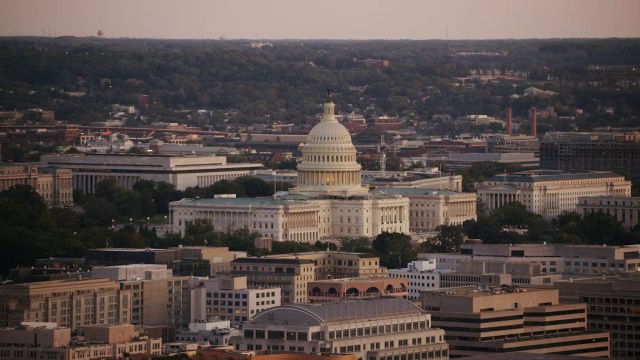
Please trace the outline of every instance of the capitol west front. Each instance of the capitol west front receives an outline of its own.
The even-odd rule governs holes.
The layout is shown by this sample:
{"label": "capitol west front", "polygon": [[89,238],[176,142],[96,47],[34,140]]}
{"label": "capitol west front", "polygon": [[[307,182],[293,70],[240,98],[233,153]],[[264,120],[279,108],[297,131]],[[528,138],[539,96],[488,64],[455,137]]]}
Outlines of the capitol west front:
{"label": "capitol west front", "polygon": [[409,198],[381,193],[372,194],[361,182],[361,166],[356,161],[356,151],[348,131],[334,116],[334,104],[329,93],[321,121],[310,131],[302,155],[302,161],[298,166],[299,185],[284,195],[273,198],[239,198],[222,196],[211,199],[184,199],[170,203],[170,221],[173,231],[184,234],[186,224],[197,219],[206,219],[211,221],[215,231],[225,232],[246,227],[264,237],[268,237],[278,241],[314,242],[323,238],[338,237],[372,237],[384,232],[409,233]]}

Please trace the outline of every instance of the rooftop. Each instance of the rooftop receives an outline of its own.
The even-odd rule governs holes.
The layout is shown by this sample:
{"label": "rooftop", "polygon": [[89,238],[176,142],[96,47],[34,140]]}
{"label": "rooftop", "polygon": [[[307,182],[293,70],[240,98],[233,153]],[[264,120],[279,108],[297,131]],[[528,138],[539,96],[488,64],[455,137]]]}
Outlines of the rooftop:
{"label": "rooftop", "polygon": [[595,179],[614,177],[621,177],[623,176],[613,172],[586,172],[576,173],[548,170],[539,170],[535,171],[530,171],[508,174],[496,175],[490,178],[489,181],[510,182],[536,182],[555,181],[572,180]]}

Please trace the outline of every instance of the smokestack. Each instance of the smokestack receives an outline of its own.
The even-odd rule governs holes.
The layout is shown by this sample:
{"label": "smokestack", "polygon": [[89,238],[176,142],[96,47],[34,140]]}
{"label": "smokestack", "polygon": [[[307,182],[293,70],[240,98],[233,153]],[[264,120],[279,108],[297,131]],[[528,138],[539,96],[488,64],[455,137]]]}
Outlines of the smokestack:
{"label": "smokestack", "polygon": [[537,137],[537,127],[536,108],[532,106],[530,114],[531,122],[531,134],[533,137]]}
{"label": "smokestack", "polygon": [[506,111],[506,122],[507,120],[506,127],[506,131],[507,135],[511,135],[512,133],[512,108],[507,108]]}

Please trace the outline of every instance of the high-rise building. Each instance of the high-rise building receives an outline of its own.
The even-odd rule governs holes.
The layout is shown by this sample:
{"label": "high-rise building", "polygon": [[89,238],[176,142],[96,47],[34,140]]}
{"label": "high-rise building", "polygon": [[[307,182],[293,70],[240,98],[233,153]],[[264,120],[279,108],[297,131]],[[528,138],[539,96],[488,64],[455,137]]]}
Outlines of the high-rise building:
{"label": "high-rise building", "polygon": [[608,357],[610,349],[608,332],[590,332],[587,328],[587,307],[583,304],[560,304],[557,290],[550,289],[516,288],[508,286],[500,286],[487,289],[473,287],[428,291],[422,292],[421,297],[422,308],[430,314],[434,327],[442,328],[445,332],[445,340],[449,344],[451,357],[461,357],[489,353],[522,352],[534,352],[538,354],[550,354],[583,355],[597,357]]}
{"label": "high-rise building", "polygon": [[0,288],[0,327],[12,327],[17,326],[26,321],[45,322],[55,323],[60,327],[65,327],[75,330],[83,326],[95,325],[126,324],[131,323],[131,293],[126,290],[122,290],[117,282],[106,279],[84,279],[86,280],[65,281],[61,280],[31,283],[7,285]]}
{"label": "high-rise building", "polygon": [[242,351],[270,350],[274,352],[285,351],[311,354],[354,353],[361,359],[373,360],[400,359],[449,359],[448,346],[444,339],[444,330],[432,328],[430,316],[409,301],[398,298],[379,298],[377,299],[305,305],[288,305],[270,309],[256,316],[250,321],[244,324],[242,337],[232,339],[235,349]]}

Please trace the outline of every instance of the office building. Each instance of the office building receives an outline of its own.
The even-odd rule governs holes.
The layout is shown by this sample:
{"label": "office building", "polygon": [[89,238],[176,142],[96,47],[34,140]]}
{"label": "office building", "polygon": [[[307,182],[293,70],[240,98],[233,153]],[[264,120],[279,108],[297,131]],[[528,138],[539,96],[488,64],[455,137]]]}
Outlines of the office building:
{"label": "office building", "polygon": [[310,281],[306,284],[309,291],[307,297],[308,301],[312,303],[317,302],[339,302],[347,300],[364,299],[382,297],[395,297],[407,299],[408,295],[407,279],[395,278],[390,277],[370,277],[348,278]]}
{"label": "office building", "polygon": [[119,282],[121,290],[131,293],[131,318],[130,323],[136,325],[162,325],[166,324],[173,325],[179,328],[186,328],[190,321],[190,280],[191,276],[173,276],[172,271],[164,265],[140,264],[131,264],[106,267],[94,267],[91,274],[95,278],[104,278]]}
{"label": "office building", "polygon": [[379,266],[379,258],[373,254],[363,253],[353,253],[325,251],[327,252],[315,252],[273,255],[256,258],[242,258],[232,261],[230,275],[247,276],[247,285],[257,287],[278,287],[282,289],[282,304],[307,303],[308,281],[323,280],[362,277],[375,277],[387,275],[387,268]]}
{"label": "office building", "polygon": [[217,320],[228,321],[234,326],[238,326],[247,321],[254,316],[268,309],[281,305],[281,289],[277,287],[247,287],[247,277],[241,276],[222,276],[224,277],[201,280],[197,280],[197,286],[191,290],[191,322],[208,322]]}
{"label": "office building", "polygon": [[57,360],[122,359],[124,355],[134,356],[139,354],[150,355],[160,355],[162,350],[162,339],[145,337],[135,331],[133,325],[104,325],[86,326],[80,329],[81,337],[77,338],[72,337],[71,329],[54,327],[46,323],[34,323],[30,325],[23,325],[7,329],[0,329],[0,360],[29,360],[38,359]]}
{"label": "office building", "polygon": [[370,360],[383,360],[399,358],[408,358],[449,359],[448,346],[444,339],[444,330],[432,328],[430,316],[409,301],[397,298],[379,298],[375,299],[304,305],[287,305],[268,310],[258,315],[243,326],[243,336],[231,339],[237,351],[258,350],[285,351],[312,354],[338,354],[354,353],[358,358]]}
{"label": "office building", "polygon": [[637,226],[640,222],[640,197],[608,196],[600,196],[596,197],[579,197],[576,211],[583,216],[596,212],[602,212],[613,216],[625,229],[630,230]]}
{"label": "office building", "polygon": [[2,164],[0,167],[0,191],[7,190],[15,185],[29,185],[41,196],[46,204],[50,206],[56,206],[73,205],[72,171],[67,169],[59,169],[42,167],[32,164],[16,164],[8,165]]}
{"label": "office building", "polygon": [[594,331],[605,331],[610,333],[611,339],[611,356],[616,359],[627,360],[640,358],[640,308],[640,277],[635,273],[626,273],[619,276],[564,280],[554,283],[554,288],[558,289],[563,301],[572,302],[582,302],[588,306],[588,324],[590,329]]}
{"label": "office building", "polygon": [[476,210],[477,196],[475,193],[456,192],[445,190],[439,190],[415,188],[402,188],[390,187],[388,188],[378,188],[378,192],[409,198],[409,221],[410,229],[419,231],[432,230],[441,225],[459,225],[468,220],[477,220]]}
{"label": "office building", "polygon": [[227,158],[223,156],[181,156],[159,155],[115,154],[76,154],[72,155],[42,155],[41,160],[41,165],[61,169],[73,169],[73,188],[81,191],[86,194],[94,194],[96,183],[106,179],[115,179],[118,186],[128,189],[132,189],[134,184],[141,180],[147,180],[167,182],[175,186],[179,190],[197,186],[206,187],[224,179],[232,179],[242,176],[249,175],[251,171],[263,168],[261,164],[239,163],[227,163]]}
{"label": "office building", "polygon": [[539,354],[554,354],[608,357],[610,349],[608,332],[590,332],[587,328],[587,308],[585,304],[559,304],[558,290],[550,289],[515,288],[507,286],[479,289],[473,287],[426,291],[421,294],[422,308],[431,315],[433,326],[444,329],[446,342],[450,345],[450,357],[460,357],[476,355],[485,353],[532,352]]}
{"label": "office building", "polygon": [[522,244],[462,244],[460,253],[456,254],[438,253],[423,253],[418,255],[419,260],[428,260],[435,261],[436,269],[441,270],[447,269],[460,272],[460,264],[466,260],[506,262],[527,262],[540,265],[541,274],[580,274],[584,275],[593,274],[617,274],[628,271],[638,271],[640,267],[640,245],[614,246],[572,245]]}
{"label": "office building", "polygon": [[541,215],[549,221],[564,212],[575,211],[579,197],[592,196],[631,196],[631,182],[626,180],[623,176],[609,172],[571,173],[565,173],[558,171],[544,171],[540,170],[500,175],[496,175],[477,185],[478,196],[482,201],[487,210],[491,211],[513,202],[521,202],[530,212]]}
{"label": "office building", "polygon": [[546,133],[540,144],[540,165],[542,169],[549,169],[569,171],[613,171],[630,177],[635,180],[640,176],[640,133],[619,133]]}
{"label": "office building", "polygon": [[269,237],[277,241],[315,242],[320,239],[331,237],[372,237],[384,232],[409,233],[409,199],[395,195],[370,193],[368,187],[362,185],[361,174],[361,165],[356,162],[356,151],[348,131],[334,116],[335,105],[329,94],[321,121],[309,133],[302,154],[302,161],[297,167],[299,184],[287,192],[271,198],[237,198],[232,194],[211,199],[183,199],[169,204],[170,222],[174,232],[184,233],[187,223],[200,219],[210,220],[216,232],[247,228],[258,233],[263,237]]}
{"label": "office building", "polygon": [[17,326],[26,321],[45,322],[55,323],[60,327],[64,327],[75,330],[83,326],[98,325],[126,324],[131,323],[131,293],[126,290],[122,290],[117,282],[106,279],[84,279],[86,280],[65,281],[61,280],[31,283],[7,285],[0,287],[0,328]]}

